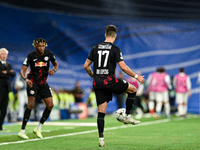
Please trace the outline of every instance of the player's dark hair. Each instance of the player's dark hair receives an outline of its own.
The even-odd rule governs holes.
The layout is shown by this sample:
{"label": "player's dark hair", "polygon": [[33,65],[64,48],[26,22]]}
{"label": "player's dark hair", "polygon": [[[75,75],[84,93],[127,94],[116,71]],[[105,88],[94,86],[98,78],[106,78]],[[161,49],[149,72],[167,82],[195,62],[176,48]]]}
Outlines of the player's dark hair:
{"label": "player's dark hair", "polygon": [[157,67],[156,72],[160,72],[160,68],[158,68]]}
{"label": "player's dark hair", "polygon": [[38,43],[44,43],[46,48],[48,46],[46,40],[42,38],[36,38],[35,41],[34,39],[32,44],[35,48],[36,47]]}
{"label": "player's dark hair", "polygon": [[180,68],[179,72],[185,72],[184,68]]}
{"label": "player's dark hair", "polygon": [[165,72],[165,68],[161,67],[160,70],[161,73]]}
{"label": "player's dark hair", "polygon": [[114,37],[117,32],[117,28],[113,25],[107,25],[105,29],[106,31],[106,36],[109,37]]}

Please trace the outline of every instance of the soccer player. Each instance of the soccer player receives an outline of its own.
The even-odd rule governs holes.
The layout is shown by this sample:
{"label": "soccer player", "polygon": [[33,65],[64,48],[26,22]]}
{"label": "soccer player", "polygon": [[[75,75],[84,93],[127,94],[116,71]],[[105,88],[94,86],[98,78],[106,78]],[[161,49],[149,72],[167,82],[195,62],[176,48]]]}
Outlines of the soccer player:
{"label": "soccer player", "polygon": [[179,73],[175,75],[175,77],[173,82],[176,92],[176,101],[178,105],[178,114],[183,117],[187,114],[187,110],[188,96],[191,96],[191,82],[190,78],[185,72],[184,68],[180,68]]}
{"label": "soccer player", "polygon": [[[132,77],[137,78],[137,79],[141,84],[145,81],[143,77],[145,76],[142,76],[138,75],[129,68],[125,63],[122,56],[122,53],[119,47],[118,47],[113,44],[116,38],[117,34],[117,28],[113,25],[109,25],[104,29],[106,30],[105,37],[105,41],[93,47],[88,57],[85,62],[84,67],[87,72],[93,79],[93,86],[95,93],[97,101],[98,110],[97,123],[99,135],[99,147],[105,147],[104,136],[103,134],[104,130],[104,119],[107,107],[107,103],[112,100],[112,93],[116,93],[117,94],[125,92],[129,95],[128,96],[126,102],[126,115],[124,120],[124,124],[131,124],[135,125],[140,123],[140,121],[134,120],[131,116],[130,112],[133,106],[136,93],[137,89],[134,85],[130,84],[126,81],[125,80],[117,79],[115,75],[116,62],[117,62],[122,71],[131,76]],[[94,62],[93,71],[92,70],[90,66]]]}
{"label": "soccer player", "polygon": [[[50,51],[45,49],[46,46],[47,48],[47,43],[45,39],[39,38],[38,38],[33,41],[33,45],[36,49],[37,50],[30,53],[29,53],[27,57],[23,63],[23,65],[20,73],[22,78],[24,79],[27,85],[28,104],[26,109],[25,110],[22,125],[21,130],[18,134],[19,137],[23,139],[29,139],[29,138],[25,133],[25,128],[30,116],[32,110],[34,106],[35,99],[37,95],[42,99],[43,99],[46,105],[46,107],[44,111],[41,119],[38,126],[32,132],[36,134],[38,138],[43,138],[42,134],[41,133],[41,128],[43,124],[49,116],[51,111],[53,107],[53,103],[51,89],[48,84],[47,81],[48,74],[52,76],[58,69],[58,64],[53,53]],[[26,77],[26,72],[28,68],[29,64],[30,66],[30,72]],[[50,60],[53,65],[53,70],[49,69],[50,62]]]}
{"label": "soccer player", "polygon": [[150,74],[149,75],[146,81],[147,85],[148,85],[149,95],[149,101],[148,105],[151,116],[154,116],[155,108],[154,109],[155,103],[156,98],[155,97],[156,87],[158,83],[157,80],[158,75],[159,77],[159,68],[156,70],[157,71]]}
{"label": "soccer player", "polygon": [[156,83],[157,81],[156,85],[155,96],[157,105],[156,103],[156,114],[155,118],[159,118],[161,116],[161,112],[163,103],[164,103],[165,113],[167,118],[170,118],[170,109],[169,98],[169,94],[168,96],[169,89],[172,89],[171,80],[170,81],[170,76],[166,73],[164,68],[160,68],[160,73],[158,74],[156,74]]}

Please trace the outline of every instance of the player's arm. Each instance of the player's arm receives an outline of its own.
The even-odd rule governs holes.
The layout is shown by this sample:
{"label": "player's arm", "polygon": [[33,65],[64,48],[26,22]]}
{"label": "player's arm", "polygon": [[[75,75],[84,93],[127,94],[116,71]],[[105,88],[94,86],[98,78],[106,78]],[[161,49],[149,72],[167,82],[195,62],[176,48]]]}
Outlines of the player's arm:
{"label": "player's arm", "polygon": [[166,85],[167,84],[169,90],[171,90],[172,89],[171,80],[169,75],[166,75],[165,80]]}
{"label": "player's arm", "polygon": [[90,66],[92,63],[92,61],[88,59],[87,58],[84,64],[84,68],[91,77],[93,78],[93,72]]}
{"label": "player's arm", "polygon": [[188,75],[186,82],[187,87],[188,91],[188,96],[191,96],[192,95],[191,88],[191,81],[189,76]]}
{"label": "player's arm", "polygon": [[144,83],[145,79],[144,81],[144,76],[136,75],[136,73],[131,70],[125,63],[124,61],[120,61],[119,63],[118,61],[118,64],[122,71],[129,75],[130,76],[136,78],[141,84]]}
{"label": "player's arm", "polygon": [[59,65],[58,65],[57,61],[53,61],[55,62],[52,62],[53,66],[53,70],[49,69],[49,71],[48,71],[50,75],[54,75],[54,74],[58,69]]}
{"label": "player's arm", "polygon": [[20,72],[21,77],[25,80],[26,84],[30,87],[32,87],[33,84],[32,81],[27,78],[26,73],[28,71],[28,67],[24,65],[23,65]]}

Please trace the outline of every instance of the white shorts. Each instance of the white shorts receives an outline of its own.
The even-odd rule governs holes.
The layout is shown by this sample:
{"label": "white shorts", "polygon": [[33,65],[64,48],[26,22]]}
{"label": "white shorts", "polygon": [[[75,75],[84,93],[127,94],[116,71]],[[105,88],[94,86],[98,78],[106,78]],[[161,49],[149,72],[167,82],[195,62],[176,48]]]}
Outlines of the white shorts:
{"label": "white shorts", "polygon": [[169,102],[169,98],[168,91],[164,91],[166,92],[155,92],[156,100],[156,102],[165,102],[165,103]]}
{"label": "white shorts", "polygon": [[149,100],[152,101],[156,100],[155,93],[154,91],[150,91],[149,94]]}
{"label": "white shorts", "polygon": [[176,93],[176,102],[177,104],[182,103],[186,103],[187,105],[188,99],[188,93]]}

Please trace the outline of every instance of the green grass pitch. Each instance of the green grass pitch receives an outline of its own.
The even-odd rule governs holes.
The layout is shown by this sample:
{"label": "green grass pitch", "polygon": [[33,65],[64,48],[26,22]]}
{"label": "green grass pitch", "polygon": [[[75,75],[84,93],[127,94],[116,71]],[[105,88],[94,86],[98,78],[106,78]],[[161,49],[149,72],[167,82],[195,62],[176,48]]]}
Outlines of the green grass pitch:
{"label": "green grass pitch", "polygon": [[100,148],[98,146],[98,133],[96,123],[96,118],[90,118],[82,120],[65,120],[45,122],[42,128],[42,134],[45,139],[38,139],[32,131],[36,127],[38,123],[32,122],[28,122],[26,129],[27,136],[29,136],[29,140],[23,140],[18,137],[17,134],[20,130],[21,126],[21,123],[14,123],[7,126],[3,126],[9,131],[4,132],[0,132],[0,150],[59,150],[94,150],[98,149],[117,150],[200,150],[200,115],[189,115],[185,118],[183,118],[172,116],[171,119],[159,118],[161,119],[149,118],[144,118],[140,119],[141,123],[142,124],[134,126],[132,125],[124,125],[116,120],[114,116],[110,115],[106,115],[105,120],[105,128],[104,135],[106,147]]}

